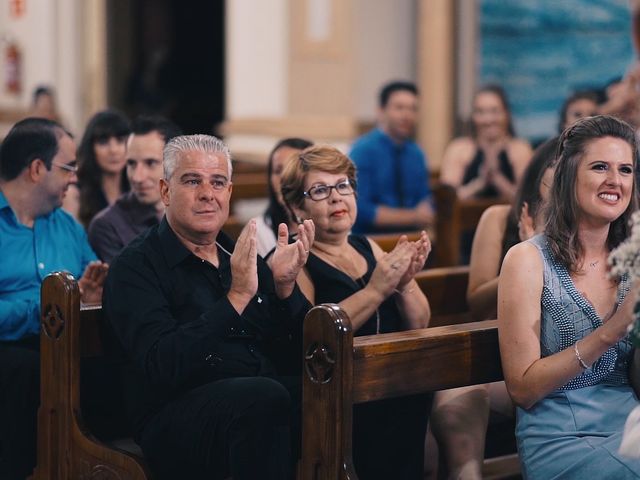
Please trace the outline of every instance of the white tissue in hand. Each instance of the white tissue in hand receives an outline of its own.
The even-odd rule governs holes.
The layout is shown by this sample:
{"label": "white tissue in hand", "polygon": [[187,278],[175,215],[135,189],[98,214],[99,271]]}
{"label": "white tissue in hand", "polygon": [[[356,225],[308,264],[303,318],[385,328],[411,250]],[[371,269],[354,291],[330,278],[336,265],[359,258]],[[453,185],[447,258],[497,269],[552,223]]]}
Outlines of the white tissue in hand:
{"label": "white tissue in hand", "polygon": [[622,441],[619,449],[619,453],[624,456],[635,458],[640,458],[640,406],[637,406],[632,410],[627,419],[624,430]]}

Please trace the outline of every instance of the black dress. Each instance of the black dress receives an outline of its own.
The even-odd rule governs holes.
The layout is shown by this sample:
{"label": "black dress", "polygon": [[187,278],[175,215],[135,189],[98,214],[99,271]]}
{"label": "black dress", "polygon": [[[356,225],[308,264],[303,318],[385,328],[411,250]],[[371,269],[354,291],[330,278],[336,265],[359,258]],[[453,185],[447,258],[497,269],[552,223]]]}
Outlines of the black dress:
{"label": "black dress", "polygon": [[[479,176],[481,168],[485,160],[485,155],[482,149],[478,149],[474,157],[467,167],[463,176],[462,185],[465,185],[477,178]],[[498,156],[498,166],[499,170],[511,183],[515,183],[515,174],[512,166],[506,151],[502,150]],[[478,197],[498,197],[499,193],[493,185],[489,185],[475,195]]]}
{"label": "black dress", "polygon": [[[355,405],[353,412],[353,454],[356,471],[361,480],[381,479],[424,479],[424,442],[432,395],[422,394]],[[355,280],[310,252],[306,267],[315,288],[315,303],[337,303],[364,288],[369,281],[377,263],[367,237],[351,235],[348,239],[349,244],[367,260],[367,272],[360,278]],[[402,318],[393,298],[388,298],[354,335],[358,336],[392,332],[402,330]]]}

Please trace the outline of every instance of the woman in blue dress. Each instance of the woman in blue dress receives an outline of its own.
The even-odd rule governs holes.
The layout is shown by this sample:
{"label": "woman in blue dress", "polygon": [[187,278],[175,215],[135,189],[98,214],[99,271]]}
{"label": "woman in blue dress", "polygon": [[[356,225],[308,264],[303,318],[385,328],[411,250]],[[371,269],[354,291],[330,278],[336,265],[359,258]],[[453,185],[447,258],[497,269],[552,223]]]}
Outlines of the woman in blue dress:
{"label": "woman in blue dress", "polygon": [[560,138],[556,167],[548,208],[545,232],[511,248],[504,260],[498,289],[498,315],[501,353],[506,386],[517,407],[516,433],[524,478],[529,479],[579,478],[616,479],[640,479],[640,459],[626,458],[618,454],[625,419],[639,401],[634,389],[638,387],[640,360],[628,338],[627,327],[633,320],[632,311],[638,296],[626,278],[610,278],[607,264],[608,255],[629,233],[628,220],[638,206],[634,176],[637,149],[633,130],[625,123],[612,117],[598,116],[583,118],[566,130]]}

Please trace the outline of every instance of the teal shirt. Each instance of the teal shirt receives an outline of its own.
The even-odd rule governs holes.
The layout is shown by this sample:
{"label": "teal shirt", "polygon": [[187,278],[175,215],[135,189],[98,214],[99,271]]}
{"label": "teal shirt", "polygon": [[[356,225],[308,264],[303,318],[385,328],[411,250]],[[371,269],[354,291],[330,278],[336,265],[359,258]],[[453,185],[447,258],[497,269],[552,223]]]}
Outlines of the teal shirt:
{"label": "teal shirt", "polygon": [[83,228],[67,213],[58,208],[48,214],[36,219],[32,228],[27,227],[19,222],[4,194],[0,191],[0,341],[18,340],[26,336],[39,334],[40,300],[40,288],[42,280],[51,272],[62,270],[69,272],[79,279],[88,263],[97,258],[90,246]]}

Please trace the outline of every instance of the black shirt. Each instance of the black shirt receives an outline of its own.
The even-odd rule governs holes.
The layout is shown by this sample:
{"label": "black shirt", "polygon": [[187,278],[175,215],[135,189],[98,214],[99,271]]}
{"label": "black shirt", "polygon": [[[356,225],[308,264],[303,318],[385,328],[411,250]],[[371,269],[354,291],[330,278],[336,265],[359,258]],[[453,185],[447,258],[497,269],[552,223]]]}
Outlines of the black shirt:
{"label": "black shirt", "polygon": [[[133,241],[113,261],[104,287],[103,308],[130,362],[128,393],[136,430],[140,432],[149,417],[166,403],[195,387],[223,378],[276,374],[273,365],[265,352],[273,341],[287,337],[301,338],[303,318],[311,306],[297,287],[287,300],[279,300],[276,295],[271,270],[258,256],[259,292],[239,316],[226,297],[231,284],[230,253],[234,244],[223,232],[217,237],[219,269],[194,255],[182,244],[164,218],[161,223]],[[302,362],[300,356],[290,361]]]}
{"label": "black shirt", "polygon": [[128,192],[122,196],[111,206],[103,210],[94,217],[89,226],[88,231],[89,242],[96,253],[104,262],[110,263],[119,251],[127,245],[136,237],[151,227],[159,223],[155,205],[141,204],[133,192]]}

